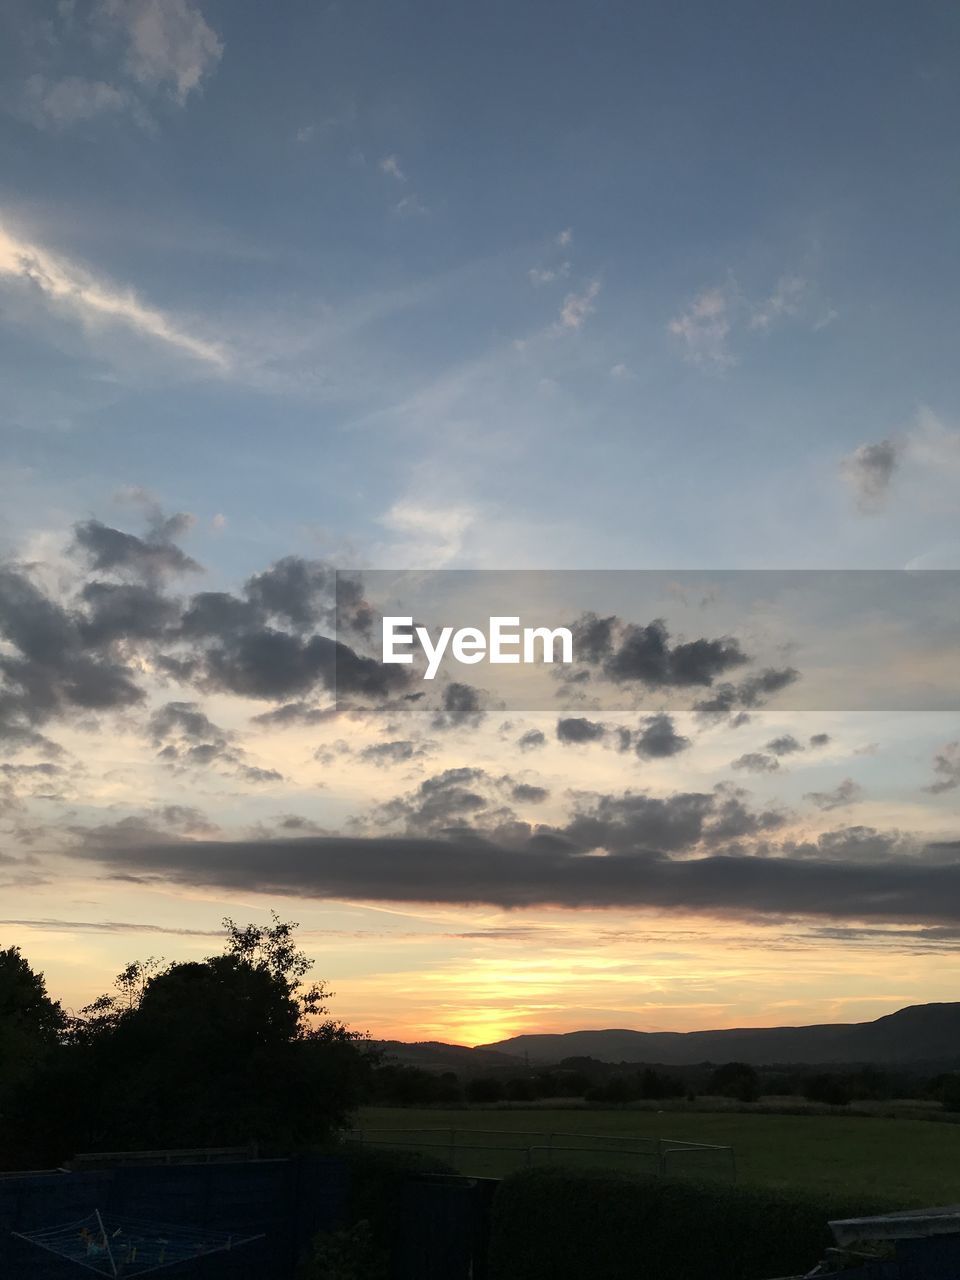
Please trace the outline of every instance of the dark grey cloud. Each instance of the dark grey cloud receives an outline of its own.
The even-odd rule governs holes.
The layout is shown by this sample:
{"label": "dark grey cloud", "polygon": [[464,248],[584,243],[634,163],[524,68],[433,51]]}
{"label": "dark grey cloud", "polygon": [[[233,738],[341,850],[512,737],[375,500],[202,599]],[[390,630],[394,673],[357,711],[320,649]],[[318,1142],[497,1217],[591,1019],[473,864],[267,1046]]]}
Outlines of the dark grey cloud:
{"label": "dark grey cloud", "polygon": [[849,777],[844,779],[834,788],[828,791],[817,791],[806,793],[804,798],[809,800],[819,809],[826,811],[848,806],[860,800],[863,795],[863,789]]}
{"label": "dark grey cloud", "polygon": [[886,498],[899,463],[902,448],[898,443],[888,438],[878,442],[862,444],[842,461],[842,470],[853,490],[859,509],[865,512],[872,512],[881,508]]}
{"label": "dark grey cloud", "polygon": [[389,801],[380,807],[379,815],[385,823],[401,823],[407,831],[430,831],[462,824],[490,807],[490,798],[488,793],[488,774],[481,768],[462,767],[448,769],[423,781],[412,794]]}
{"label": "dark grey cloud", "polygon": [[145,698],[129,665],[101,641],[94,645],[84,633],[79,616],[46,596],[17,566],[0,566],[0,636],[7,644],[8,652],[0,652],[0,735],[10,747],[48,745],[38,728],[50,721],[79,712],[116,710],[134,706]]}
{"label": "dark grey cloud", "polygon": [[233,735],[212,722],[196,702],[172,701],[157,709],[149,718],[148,730],[162,760],[179,768],[193,766],[202,768],[213,765],[224,766],[235,776],[254,784],[282,781],[283,775],[275,770],[250,764],[243,749],[235,744]]}
{"label": "dark grey cloud", "polygon": [[793,734],[786,734],[775,738],[766,743],[765,750],[776,756],[780,757],[803,751],[804,747]]}
{"label": "dark grey cloud", "polygon": [[800,678],[800,674],[794,667],[781,668],[767,668],[746,678],[738,684],[727,682],[717,685],[710,697],[700,700],[694,704],[694,710],[701,719],[710,722],[728,720],[734,726],[746,723],[749,719],[748,710],[762,706],[769,697],[794,683]]}
{"label": "dark grey cloud", "polygon": [[461,682],[452,682],[444,688],[439,708],[435,714],[432,722],[435,729],[449,729],[465,726],[476,727],[485,717],[486,712],[481,694],[474,687]]}
{"label": "dark grey cloud", "polygon": [[809,740],[809,744],[811,748],[819,748],[828,745],[831,740],[829,733],[821,732],[811,736]]}
{"label": "dark grey cloud", "polygon": [[732,762],[731,767],[736,770],[754,773],[770,773],[778,771],[780,767],[779,760],[774,756],[761,752],[750,752],[742,755]]}
{"label": "dark grey cloud", "polygon": [[94,518],[76,525],[74,530],[75,546],[87,556],[93,568],[99,571],[113,571],[150,581],[176,574],[199,571],[200,566],[172,541],[189,527],[189,517],[175,516],[168,520],[158,522],[149,536],[144,538],[107,526]]}
{"label": "dark grey cloud", "polygon": [[593,613],[585,613],[573,624],[574,650],[579,662],[595,668],[607,679],[618,684],[637,682],[649,688],[711,686],[717,677],[750,661],[735,638],[699,639],[673,644],[664,620],[657,619],[645,625],[625,622],[614,616],[602,618]]}
{"label": "dark grey cloud", "polygon": [[[920,851],[915,841],[898,831],[882,831],[865,825],[854,825],[823,833],[814,840],[805,842],[789,841],[781,849],[788,857],[799,858],[828,859],[832,861],[871,865],[897,860],[916,861]],[[955,847],[942,848],[934,844],[925,845],[923,852],[925,857],[942,861],[957,861],[960,849]]]}
{"label": "dark grey cloud", "polygon": [[90,833],[75,856],[103,863],[114,875],[226,889],[312,897],[491,905],[508,908],[548,905],[575,908],[628,907],[737,916],[753,915],[944,922],[960,922],[960,861],[941,862],[899,856],[878,864],[835,857],[763,857],[724,853],[682,858],[647,849],[614,850],[603,857],[587,857],[568,831],[565,839],[542,837],[536,831],[521,844],[505,844],[480,833],[469,831],[439,836],[340,836],[224,841],[161,840],[132,842]]}
{"label": "dark grey cloud", "polygon": [[549,790],[541,786],[524,782],[513,784],[510,791],[513,799],[520,803],[541,803],[549,797]]}
{"label": "dark grey cloud", "polygon": [[960,784],[960,742],[955,741],[948,744],[935,756],[934,763],[935,781],[925,788],[928,793],[939,794],[956,789]]}
{"label": "dark grey cloud", "polygon": [[560,742],[570,744],[583,744],[601,740],[607,732],[606,726],[599,722],[595,722],[583,717],[570,717],[558,719],[556,726],[556,736]]}
{"label": "dark grey cloud", "polygon": [[691,747],[690,739],[677,733],[673,719],[668,714],[658,714],[646,718],[641,724],[634,741],[634,749],[637,755],[643,758],[670,758]]}
{"label": "dark grey cloud", "polygon": [[546,737],[542,731],[538,729],[530,729],[521,735],[517,740],[517,746],[524,752],[541,748],[546,745]]}
{"label": "dark grey cloud", "polygon": [[407,763],[413,760],[424,757],[428,754],[432,744],[406,739],[372,744],[359,752],[359,758],[365,762],[384,767],[394,765]]}

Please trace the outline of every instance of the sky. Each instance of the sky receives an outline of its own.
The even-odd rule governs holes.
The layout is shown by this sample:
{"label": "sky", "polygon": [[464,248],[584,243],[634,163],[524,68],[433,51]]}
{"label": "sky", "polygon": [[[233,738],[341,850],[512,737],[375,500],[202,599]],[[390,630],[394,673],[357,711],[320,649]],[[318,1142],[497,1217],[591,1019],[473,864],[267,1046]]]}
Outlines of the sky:
{"label": "sky", "polygon": [[[960,739],[954,570],[960,570],[960,367],[956,354],[960,13],[949,3],[454,3],[141,0],[7,0],[0,54],[0,945],[17,944],[71,1009],[92,1001],[129,959],[202,957],[217,948],[221,920],[295,919],[340,1019],[377,1036],[487,1044],[518,1032],[610,1027],[677,1029],[869,1019],[915,1002],[955,999],[960,968]],[[376,662],[384,569],[453,607],[497,610],[502,571],[548,570],[516,582],[579,631],[590,657],[538,702],[449,671],[425,693],[419,674]],[[785,606],[731,589],[722,571],[817,572],[812,596]],[[904,606],[919,577],[924,610]]]}

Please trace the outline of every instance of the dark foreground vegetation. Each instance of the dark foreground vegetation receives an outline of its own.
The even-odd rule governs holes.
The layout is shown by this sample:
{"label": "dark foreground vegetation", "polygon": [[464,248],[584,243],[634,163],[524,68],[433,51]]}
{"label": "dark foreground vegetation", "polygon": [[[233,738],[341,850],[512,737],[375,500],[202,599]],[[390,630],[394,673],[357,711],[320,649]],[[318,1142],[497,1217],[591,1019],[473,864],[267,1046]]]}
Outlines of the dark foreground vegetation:
{"label": "dark foreground vegetation", "polygon": [[0,1169],[51,1167],[79,1152],[256,1144],[283,1153],[326,1142],[363,1098],[371,1063],[362,1041],[326,1013],[326,991],[321,984],[304,984],[310,963],[292,940],[296,926],[276,919],[271,927],[241,927],[227,919],[224,952],[201,961],[162,965],[152,961],[131,963],[117,978],[116,989],[74,1015],[67,1015],[16,947],[0,952]]}

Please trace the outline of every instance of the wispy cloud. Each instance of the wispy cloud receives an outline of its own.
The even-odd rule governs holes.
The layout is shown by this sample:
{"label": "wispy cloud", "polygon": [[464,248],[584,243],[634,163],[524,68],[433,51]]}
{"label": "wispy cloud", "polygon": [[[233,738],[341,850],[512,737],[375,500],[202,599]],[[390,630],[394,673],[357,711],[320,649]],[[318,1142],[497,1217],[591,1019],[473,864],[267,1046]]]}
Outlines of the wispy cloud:
{"label": "wispy cloud", "polygon": [[573,330],[579,330],[587,319],[595,310],[594,302],[600,291],[600,282],[594,278],[582,291],[569,293],[564,300],[560,315],[560,324],[562,328]]}
{"label": "wispy cloud", "polygon": [[411,568],[439,568],[455,559],[462,550],[465,537],[476,519],[475,509],[465,505],[438,505],[412,500],[403,500],[394,504],[380,519],[380,523],[396,536],[394,542],[382,551],[389,563]]}
{"label": "wispy cloud", "polygon": [[564,261],[553,267],[537,268],[531,268],[528,272],[528,278],[533,285],[540,286],[552,283],[569,275],[571,267],[570,261]]}
{"label": "wispy cloud", "polygon": [[379,167],[382,172],[394,178],[398,181],[402,182],[406,182],[406,175],[402,169],[398,157],[393,153],[382,158],[379,163]]}
{"label": "wispy cloud", "polygon": [[15,234],[0,223],[0,280],[15,281],[34,290],[52,309],[70,314],[85,325],[108,323],[120,324],[142,337],[162,343],[217,369],[226,370],[230,362],[222,347],[192,334],[167,314],[142,302],[134,291],[98,278],[81,266]]}
{"label": "wispy cloud", "polygon": [[667,325],[668,332],[680,341],[685,359],[706,371],[721,372],[738,363],[737,347],[752,333],[757,336],[770,332],[785,322],[801,323],[817,332],[836,318],[836,312],[827,307],[817,290],[807,277],[796,273],[781,275],[770,293],[758,298],[748,296],[731,273],[723,285],[706,288],[694,297]]}
{"label": "wispy cloud", "polygon": [[[128,114],[142,127],[154,127],[146,105],[155,97],[183,107],[214,70],[223,53],[223,43],[191,0],[97,0],[80,12],[72,3],[57,5],[57,17],[43,27],[43,43],[48,53],[41,67],[23,83],[19,113],[39,128],[59,131],[104,117]],[[77,75],[76,57],[79,49],[97,61],[99,76]]]}
{"label": "wispy cloud", "polygon": [[723,370],[736,362],[727,345],[732,323],[728,298],[724,290],[715,288],[706,290],[697,296],[684,311],[669,323],[668,331],[683,342],[685,358],[704,369]]}
{"label": "wispy cloud", "polygon": [[97,15],[103,23],[114,28],[126,45],[124,69],[137,83],[146,88],[166,90],[180,106],[199,88],[203,80],[217,64],[223,52],[223,45],[200,11],[186,0],[100,0]]}

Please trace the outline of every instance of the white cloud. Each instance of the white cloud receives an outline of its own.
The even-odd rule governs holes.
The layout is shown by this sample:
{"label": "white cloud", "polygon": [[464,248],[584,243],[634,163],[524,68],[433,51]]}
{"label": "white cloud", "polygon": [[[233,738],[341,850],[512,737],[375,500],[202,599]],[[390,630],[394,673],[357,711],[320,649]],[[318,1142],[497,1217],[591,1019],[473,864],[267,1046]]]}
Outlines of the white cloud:
{"label": "white cloud", "polygon": [[398,200],[394,208],[395,212],[403,216],[425,216],[429,211],[427,207],[414,192]]}
{"label": "white cloud", "polygon": [[703,368],[722,370],[736,362],[727,346],[731,328],[731,307],[726,291],[715,288],[704,291],[695,298],[687,309],[669,323],[668,331],[683,341],[686,359]]}
{"label": "white cloud", "polygon": [[473,508],[465,505],[438,506],[415,500],[402,500],[395,503],[381,518],[380,523],[399,537],[381,552],[393,567],[430,569],[443,567],[461,553],[466,535],[475,522],[477,514]]}
{"label": "white cloud", "polygon": [[382,158],[379,163],[379,167],[382,172],[402,182],[406,181],[406,175],[401,168],[399,160],[395,153]]}
{"label": "white cloud", "polygon": [[558,233],[555,239],[555,243],[561,247],[567,247],[572,243],[573,237],[573,232],[572,228],[567,228]]}
{"label": "white cloud", "polygon": [[808,283],[804,277],[797,275],[785,275],[779,280],[774,291],[768,298],[751,305],[749,323],[751,328],[766,329],[782,317],[793,317],[799,314],[808,294]]}
{"label": "white cloud", "polygon": [[598,280],[592,280],[582,292],[568,294],[564,301],[560,315],[560,324],[564,329],[579,330],[589,315],[595,311],[594,301],[600,292],[600,285]]}
{"label": "white cloud", "polygon": [[24,114],[37,126],[60,129],[104,115],[128,110],[136,105],[135,100],[128,92],[102,81],[70,76],[53,82],[38,74],[28,78],[25,89]]}
{"label": "white cloud", "polygon": [[198,89],[205,76],[216,66],[223,52],[223,45],[200,11],[185,0],[100,0],[98,14],[103,21],[118,29],[126,43],[125,69],[139,84],[152,89],[166,89],[181,106],[190,94]]}
{"label": "white cloud", "polygon": [[125,289],[98,278],[70,260],[50,253],[41,246],[18,237],[0,224],[0,278],[19,282],[34,289],[52,309],[72,315],[83,324],[89,326],[110,322],[123,325],[141,336],[161,342],[222,371],[228,367],[227,356],[220,346],[193,335],[164,313],[143,303],[131,289]]}
{"label": "white cloud", "polygon": [[805,276],[795,273],[782,275],[768,296],[755,300],[748,297],[731,273],[724,285],[702,290],[667,326],[669,333],[681,340],[684,358],[706,371],[720,372],[738,363],[735,347],[749,334],[766,334],[787,322],[801,323],[818,332],[836,319],[837,313],[828,307],[817,290]]}
{"label": "white cloud", "polygon": [[528,272],[528,278],[532,284],[539,287],[556,281],[569,275],[572,264],[568,261],[564,261],[556,266],[548,268],[531,268]]}

